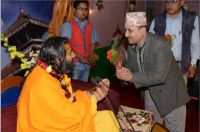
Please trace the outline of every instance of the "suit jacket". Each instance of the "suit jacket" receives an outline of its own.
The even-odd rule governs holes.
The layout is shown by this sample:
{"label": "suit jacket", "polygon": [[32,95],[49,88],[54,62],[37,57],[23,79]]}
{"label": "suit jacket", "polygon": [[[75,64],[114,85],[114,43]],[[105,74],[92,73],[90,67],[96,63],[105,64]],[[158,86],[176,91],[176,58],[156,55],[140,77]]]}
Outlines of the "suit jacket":
{"label": "suit jacket", "polygon": [[144,72],[140,72],[139,69],[137,61],[137,54],[134,45],[129,45],[127,50],[128,54],[127,60],[124,66],[128,68],[132,71],[133,75],[133,82],[136,88],[146,88],[149,90],[150,94],[160,113],[162,117],[163,116],[169,113],[173,110],[185,104],[189,101],[189,97],[187,91],[186,85],[185,84],[180,70],[174,58],[173,53],[172,53],[168,42],[167,42],[162,38],[153,34],[149,33],[145,41],[144,51],[143,56],[143,60]]}

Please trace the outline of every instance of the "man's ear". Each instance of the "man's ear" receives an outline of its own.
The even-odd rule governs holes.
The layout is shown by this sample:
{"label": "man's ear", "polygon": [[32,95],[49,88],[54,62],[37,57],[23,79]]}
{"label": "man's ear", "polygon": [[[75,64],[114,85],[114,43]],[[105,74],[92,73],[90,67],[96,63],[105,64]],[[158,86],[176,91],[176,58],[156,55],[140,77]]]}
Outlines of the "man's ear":
{"label": "man's ear", "polygon": [[73,12],[75,15],[76,10],[77,9],[73,8]]}
{"label": "man's ear", "polygon": [[142,33],[146,33],[146,27],[142,26],[144,27],[141,27],[140,29]]}

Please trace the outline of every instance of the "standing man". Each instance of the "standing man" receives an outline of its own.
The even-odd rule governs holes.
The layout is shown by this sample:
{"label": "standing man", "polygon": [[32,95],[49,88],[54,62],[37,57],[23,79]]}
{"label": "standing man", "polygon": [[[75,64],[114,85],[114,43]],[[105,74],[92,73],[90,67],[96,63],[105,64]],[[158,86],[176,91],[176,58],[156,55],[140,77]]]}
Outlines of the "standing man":
{"label": "standing man", "polygon": [[151,33],[147,33],[146,28],[147,23],[146,18],[146,12],[133,12],[126,14],[125,31],[126,29],[125,36],[128,38],[129,44],[127,51],[128,53],[126,62],[124,62],[124,67],[121,68],[117,68],[116,73],[117,78],[126,81],[128,81],[134,84],[136,88],[141,88],[144,92],[145,109],[153,113],[155,118],[155,122],[163,123],[164,122],[166,127],[172,132],[184,132],[185,128],[186,112],[186,106],[185,104],[189,101],[189,97],[186,90],[186,86],[182,77],[181,72],[179,68],[169,47],[169,43],[167,42],[161,37],[154,35]]}
{"label": "standing man", "polygon": [[88,1],[84,0],[80,1],[75,1],[74,4],[74,11],[75,15],[73,19],[72,19],[68,22],[64,23],[61,29],[61,35],[62,37],[66,37],[70,39],[70,44],[76,54],[76,56],[73,60],[73,65],[72,78],[74,79],[81,80],[87,82],[89,77],[90,67],[90,65],[88,59],[89,57],[94,56],[95,42],[96,44],[99,40],[99,38],[96,33],[93,25],[91,22],[87,21],[88,11]]}
{"label": "standing man", "polygon": [[196,71],[196,67],[197,59],[199,59],[200,55],[200,51],[199,30],[199,24],[198,17],[195,12],[191,12],[187,11],[183,8],[184,2],[184,0],[167,0],[166,3],[166,10],[162,14],[158,16],[153,20],[149,31],[163,37],[165,34],[169,34],[172,36],[173,42],[171,49],[176,60],[176,61],[181,69],[183,76],[187,86],[187,77],[191,78],[194,77]]}

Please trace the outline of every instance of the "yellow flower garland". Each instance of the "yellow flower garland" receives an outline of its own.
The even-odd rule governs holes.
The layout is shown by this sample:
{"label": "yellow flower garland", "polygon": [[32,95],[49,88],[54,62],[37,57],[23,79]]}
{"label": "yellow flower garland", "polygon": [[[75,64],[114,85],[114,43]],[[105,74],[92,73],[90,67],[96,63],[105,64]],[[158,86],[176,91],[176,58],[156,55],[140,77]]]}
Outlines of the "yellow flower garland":
{"label": "yellow flower garland", "polygon": [[3,45],[10,53],[10,58],[13,59],[17,58],[22,62],[20,66],[20,67],[22,70],[26,69],[26,71],[24,75],[25,76],[27,76],[29,73],[29,71],[32,65],[33,66],[35,64],[35,60],[38,56],[39,52],[37,50],[36,53],[30,52],[29,54],[29,58],[30,56],[31,60],[28,60],[22,52],[18,51],[17,50],[16,46],[10,46],[8,43],[8,37],[5,37],[1,32],[1,43],[3,43]]}

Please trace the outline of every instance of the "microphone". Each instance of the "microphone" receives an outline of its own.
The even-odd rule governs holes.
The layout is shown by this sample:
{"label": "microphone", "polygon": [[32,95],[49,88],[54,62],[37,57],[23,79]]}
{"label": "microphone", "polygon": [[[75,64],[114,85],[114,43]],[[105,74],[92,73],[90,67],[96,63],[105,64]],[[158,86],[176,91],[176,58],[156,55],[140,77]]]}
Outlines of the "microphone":
{"label": "microphone", "polygon": [[98,83],[102,81],[101,77],[97,76],[96,75],[96,80]]}
{"label": "microphone", "polygon": [[101,80],[101,77],[97,76],[90,79],[90,80],[92,83],[93,84],[97,85],[100,81],[101,83],[102,78]]}
{"label": "microphone", "polygon": [[96,77],[92,77],[90,80],[92,84],[96,85],[97,83]]}
{"label": "microphone", "polygon": [[93,84],[97,86],[101,87],[99,84],[100,81],[104,86],[106,86],[110,92],[109,86],[107,85],[103,82],[101,77],[97,76],[95,77],[94,77],[90,79],[92,83]]}

